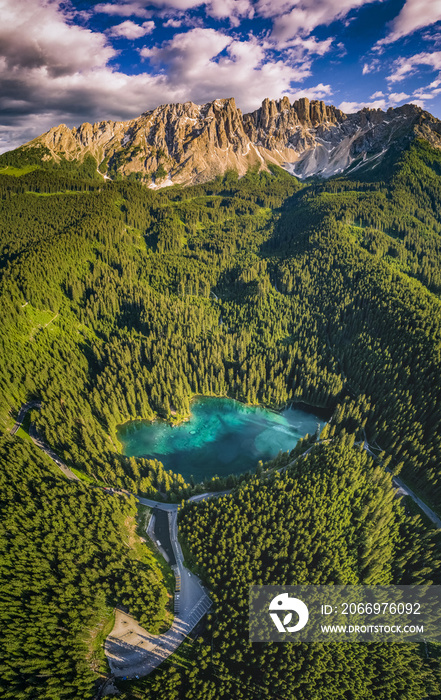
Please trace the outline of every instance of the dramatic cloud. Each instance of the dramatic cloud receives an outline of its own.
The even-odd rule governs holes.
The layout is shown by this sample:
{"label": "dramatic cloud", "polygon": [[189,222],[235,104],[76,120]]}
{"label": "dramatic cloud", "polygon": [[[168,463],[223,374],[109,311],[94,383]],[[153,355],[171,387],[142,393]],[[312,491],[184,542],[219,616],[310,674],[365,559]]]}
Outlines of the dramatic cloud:
{"label": "dramatic cloud", "polygon": [[128,20],[126,20],[120,24],[112,27],[108,32],[109,36],[114,37],[121,37],[130,40],[134,40],[152,33],[155,28],[155,23],[152,21],[147,21],[140,25]]}
{"label": "dramatic cloud", "polygon": [[179,94],[190,95],[195,102],[204,101],[220,96],[225,97],[237,95],[239,104],[244,110],[253,109],[266,97],[275,98],[290,91],[291,82],[298,81],[311,74],[308,68],[300,64],[296,69],[280,60],[268,60],[263,46],[253,38],[248,41],[238,41],[223,33],[212,29],[197,28],[188,32],[175,35],[173,39],[158,47],[142,49],[140,54],[147,59],[159,70],[163,69],[167,75],[167,85]]}
{"label": "dramatic cloud", "polygon": [[391,30],[387,37],[378,42],[379,46],[392,43],[405,36],[441,20],[441,0],[406,0],[406,1],[401,11],[391,24]]}
{"label": "dramatic cloud", "polygon": [[[410,95],[414,101],[432,100],[432,107],[439,102],[433,98],[441,94],[441,84],[432,83],[417,89],[406,81],[418,72],[441,71],[441,52],[409,48],[412,39],[403,44],[401,59],[387,63],[388,42],[376,46],[378,53],[366,58],[360,75],[360,57],[352,42],[342,43],[337,24],[325,29],[336,20],[348,25],[362,6],[371,7],[371,21],[375,14],[374,0],[133,0],[86,3],[82,0],[0,0],[0,150],[13,147],[60,123],[71,126],[105,119],[129,119],[166,102],[206,102],[213,99],[233,96],[241,110],[255,110],[265,97],[276,98],[286,95],[292,100],[305,95],[311,99],[329,99],[335,92],[346,111],[355,110],[363,106],[381,107],[399,103]],[[388,37],[405,35],[419,26],[434,24],[441,0],[424,2],[419,13],[417,0],[408,0],[391,26]],[[434,48],[441,40],[439,27],[433,27],[421,37]],[[132,43],[146,36],[145,46],[136,54]],[[377,27],[376,39],[386,36],[385,27]],[[378,70],[378,84],[373,86],[370,74]],[[387,65],[389,69],[388,83],[384,77]],[[364,32],[359,22],[357,31]]]}
{"label": "dramatic cloud", "polygon": [[88,70],[104,65],[117,53],[108,43],[105,36],[75,25],[67,23],[59,11],[57,3],[46,3],[42,6],[34,0],[15,0],[9,3],[2,0],[1,5],[0,40],[1,54],[7,68],[12,71],[19,69],[45,69],[52,78],[71,74],[73,71]]}
{"label": "dramatic cloud", "polygon": [[[13,147],[61,122],[72,125],[87,121],[106,119],[130,119],[159,104],[192,100],[201,103],[220,97],[236,96],[239,106],[245,110],[255,109],[265,97],[278,98],[283,94],[291,94],[291,84],[309,75],[311,71],[304,61],[297,67],[277,59],[271,59],[261,43],[252,37],[245,41],[237,40],[231,36],[213,29],[198,28],[175,35],[172,40],[155,47],[142,49],[141,55],[149,60],[150,72],[128,75],[109,66],[109,60],[117,56],[106,36],[68,23],[56,3],[42,5],[28,0],[17,0],[9,11],[3,15],[0,37],[5,50],[0,62],[0,107],[2,122],[0,150]],[[123,22],[126,35],[138,24]],[[318,94],[328,94],[329,86],[317,86]],[[318,42],[315,50],[321,51],[325,49]]]}
{"label": "dramatic cloud", "polygon": [[387,76],[387,80],[392,83],[402,81],[417,71],[419,66],[427,66],[435,70],[441,70],[441,52],[431,52],[433,53],[423,52],[406,58],[402,57],[393,62],[393,72]]}
{"label": "dramatic cloud", "polygon": [[162,76],[129,76],[114,71],[107,65],[117,54],[105,35],[74,24],[65,16],[57,2],[40,3],[36,0],[15,0],[9,3],[1,0],[2,20],[0,27],[0,45],[2,49],[0,60],[0,112],[2,116],[1,150],[16,145],[62,121],[70,124],[102,117],[127,118],[145,110],[146,92],[154,100],[162,100]]}
{"label": "dramatic cloud", "polygon": [[226,35],[213,29],[196,28],[188,32],[176,34],[172,40],[165,42],[159,47],[141,49],[140,54],[143,58],[148,58],[156,65],[167,65],[171,70],[168,74],[173,80],[180,81],[185,77],[198,75],[201,67],[206,68],[210,61],[226,48],[233,40]]}

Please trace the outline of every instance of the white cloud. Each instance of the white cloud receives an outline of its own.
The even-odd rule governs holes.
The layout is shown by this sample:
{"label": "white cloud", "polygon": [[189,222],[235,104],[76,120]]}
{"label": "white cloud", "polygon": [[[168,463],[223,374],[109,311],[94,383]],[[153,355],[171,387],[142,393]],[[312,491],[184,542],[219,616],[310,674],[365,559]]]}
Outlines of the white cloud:
{"label": "white cloud", "polygon": [[152,33],[155,28],[155,23],[152,21],[147,21],[140,25],[130,20],[127,20],[110,28],[108,31],[109,36],[114,37],[121,37],[130,40],[134,40]]}
{"label": "white cloud", "polygon": [[181,18],[175,16],[176,12],[184,12],[201,6],[205,6],[206,15],[218,20],[229,19],[231,26],[238,26],[242,17],[252,18],[254,14],[254,8],[251,0],[139,0],[131,3],[101,3],[94,8],[95,11],[112,15],[131,16],[152,16],[154,10],[159,16],[168,17],[170,22],[167,26],[178,27]]}
{"label": "white cloud", "polygon": [[337,54],[339,58],[342,58],[347,55],[348,52],[343,42],[338,42],[336,46],[336,47],[338,50],[338,54]]}
{"label": "white cloud", "polygon": [[435,96],[435,94],[426,92],[420,89],[416,91],[415,90],[414,97],[423,100],[433,99]]}
{"label": "white cloud", "polygon": [[202,102],[219,97],[238,96],[239,106],[245,110],[255,109],[265,97],[279,98],[281,94],[291,93],[290,85],[292,81],[298,81],[309,75],[309,70],[301,66],[294,68],[279,60],[270,61],[261,43],[252,38],[247,41],[238,41],[221,32],[206,28],[197,28],[188,32],[175,35],[172,40],[165,42],[159,47],[142,49],[140,53],[151,61],[153,65],[159,69],[165,67],[167,76],[166,83],[183,101],[190,98],[196,102]]}
{"label": "white cloud", "polygon": [[338,106],[343,112],[348,113],[352,113],[357,112],[364,108],[375,109],[380,109],[384,110],[386,106],[386,99],[378,99],[380,100],[361,102],[351,102],[345,101],[341,102]]}
{"label": "white cloud", "polygon": [[163,27],[167,28],[169,27],[173,28],[177,28],[181,27],[183,23],[183,19],[176,19],[170,18],[165,22],[163,23]]}
{"label": "white cloud", "polygon": [[241,18],[246,17],[251,19],[254,15],[254,9],[250,1],[251,0],[211,0],[206,9],[207,14],[216,19],[230,19],[230,23],[234,26],[238,26]]}
{"label": "white cloud", "polygon": [[387,76],[387,80],[392,83],[401,81],[418,71],[418,66],[427,66],[435,70],[441,70],[441,52],[431,52],[433,53],[423,52],[409,57],[396,59],[393,64],[393,70],[391,74]]}
{"label": "white cloud", "polygon": [[411,98],[408,94],[403,92],[399,93],[391,93],[386,95],[381,91],[377,91],[371,96],[369,101],[361,102],[343,102],[338,106],[341,110],[347,113],[351,113],[359,111],[364,108],[376,109],[380,109],[384,110],[390,107],[396,108],[402,102],[417,104],[418,100]]}
{"label": "white cloud", "polygon": [[331,24],[334,20],[341,20],[347,16],[351,10],[356,9],[375,0],[259,0],[257,6],[258,13],[264,17],[274,17],[273,37],[283,42],[297,35],[308,35],[318,26]]}
{"label": "white cloud", "polygon": [[232,39],[226,35],[213,29],[196,28],[187,32],[183,32],[175,35],[172,40],[165,42],[159,47],[141,49],[140,55],[151,60],[154,64],[166,64],[170,69],[167,75],[174,76],[178,81],[185,75],[193,74],[196,78],[201,67],[205,66],[231,43]]}
{"label": "white cloud", "polygon": [[410,96],[406,93],[404,92],[400,92],[402,93],[391,93],[388,95],[388,99],[391,104],[394,105],[409,99]]}
{"label": "white cloud", "polygon": [[93,9],[95,13],[100,13],[113,16],[128,17],[150,17],[151,13],[143,6],[136,2],[128,3],[118,3],[117,4],[107,3],[101,3],[94,6]]}
{"label": "white cloud", "polygon": [[422,38],[423,40],[432,42],[435,46],[440,46],[441,44],[441,32],[432,29],[427,31],[422,34]]}
{"label": "white cloud", "polygon": [[[297,64],[271,58],[272,54],[261,42],[252,37],[245,41],[240,41],[228,34],[210,29],[198,28],[175,35],[172,40],[152,49],[144,48],[142,54],[150,59],[150,71],[128,76],[109,65],[109,61],[117,55],[105,35],[71,24],[57,1],[41,5],[38,0],[10,0],[10,6],[3,12],[0,36],[5,55],[0,60],[0,150],[7,150],[27,141],[59,123],[66,123],[71,127],[86,121],[97,121],[105,119],[130,119],[163,103],[192,101],[202,103],[221,97],[236,96],[238,105],[245,111],[256,109],[265,97],[278,98],[284,94],[295,97],[301,93],[316,99],[330,94],[330,86],[320,84],[305,91],[292,90],[291,84],[311,74],[306,60]],[[326,46],[316,41],[314,51],[325,51]]]}
{"label": "white cloud", "polygon": [[314,55],[322,56],[331,50],[334,38],[330,37],[324,40],[318,40],[314,37],[311,36],[306,38],[296,37],[286,42],[277,43],[278,50],[288,48],[290,49],[289,56],[297,61],[304,60],[306,57]]}
{"label": "white cloud", "polygon": [[414,90],[412,99],[416,98],[418,100],[429,100],[433,99],[441,94],[441,79],[438,78],[427,86],[423,86]]}
{"label": "white cloud", "polygon": [[142,6],[148,5],[149,8],[155,8],[168,10],[172,10],[185,11],[205,4],[206,0],[149,0],[144,2],[140,0],[139,5]]}
{"label": "white cloud", "polygon": [[377,45],[389,44],[420,29],[435,23],[441,19],[441,0],[406,0],[406,1],[398,16],[391,22],[391,30],[387,37],[379,41]]}
{"label": "white cloud", "polygon": [[376,59],[372,59],[369,63],[364,63],[362,71],[362,74],[365,75],[380,70],[381,66],[381,63],[379,59],[375,58]]}
{"label": "white cloud", "polygon": [[162,26],[165,28],[177,28],[186,27],[193,28],[205,26],[204,20],[202,16],[198,16],[190,11],[186,12],[178,12],[174,11],[171,16],[167,10],[162,10],[157,13],[157,16],[161,18],[163,22]]}
{"label": "white cloud", "polygon": [[325,85],[321,83],[313,87],[301,89],[295,91],[291,91],[289,95],[291,101],[304,97],[308,98],[310,100],[323,100],[331,95],[333,91],[330,85]]}

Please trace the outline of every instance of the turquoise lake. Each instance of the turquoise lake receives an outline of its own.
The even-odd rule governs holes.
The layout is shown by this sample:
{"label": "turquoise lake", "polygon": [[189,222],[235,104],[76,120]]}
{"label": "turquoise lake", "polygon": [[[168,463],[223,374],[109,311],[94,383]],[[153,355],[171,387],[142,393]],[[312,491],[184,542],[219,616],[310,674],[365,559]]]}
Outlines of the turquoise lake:
{"label": "turquoise lake", "polygon": [[166,469],[179,473],[187,480],[192,474],[196,482],[215,476],[223,477],[232,474],[240,474],[256,467],[259,460],[266,461],[277,455],[280,450],[287,451],[293,449],[300,438],[315,432],[319,423],[323,427],[323,419],[298,409],[287,409],[278,413],[258,407],[250,407],[230,399],[209,397],[195,399],[191,404],[191,420],[174,427],[161,419],[153,422],[141,421],[130,422],[119,429],[118,438],[123,446],[123,453],[128,456],[160,459]]}

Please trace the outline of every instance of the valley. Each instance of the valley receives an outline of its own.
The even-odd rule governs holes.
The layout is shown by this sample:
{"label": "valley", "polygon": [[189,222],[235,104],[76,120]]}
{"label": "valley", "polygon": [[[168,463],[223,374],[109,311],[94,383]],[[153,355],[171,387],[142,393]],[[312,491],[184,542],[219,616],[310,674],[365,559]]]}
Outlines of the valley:
{"label": "valley", "polygon": [[[166,105],[129,122],[100,122],[73,130],[59,126],[15,151],[0,155],[1,297],[4,329],[0,339],[1,502],[5,515],[0,564],[8,602],[2,614],[2,691],[5,698],[91,700],[113,669],[121,700],[178,698],[311,700],[311,687],[319,700],[436,700],[440,675],[439,645],[337,645],[332,648],[249,644],[247,633],[248,589],[253,584],[440,584],[441,420],[440,350],[441,346],[441,175],[440,122],[419,108],[406,106],[386,112],[366,109],[349,116],[324,103],[281,99],[243,116],[229,99],[202,105]],[[171,542],[182,580],[205,588],[201,609],[192,593],[173,623],[174,585],[170,570],[136,524],[136,502],[171,513]],[[123,665],[125,622],[134,647],[143,640],[158,663],[141,679],[138,651]],[[113,638],[92,653],[90,635],[109,624],[113,609],[120,610]],[[397,499],[393,479],[407,486],[412,495]],[[291,405],[306,407],[312,412],[294,416]],[[154,651],[162,637],[170,653]],[[429,517],[422,516],[415,499],[425,503]],[[170,186],[155,186],[170,174]],[[113,660],[106,672],[105,649]]]}
{"label": "valley", "polygon": [[[174,596],[174,620],[169,630],[160,635],[153,635],[137,623],[135,619],[122,609],[115,609],[115,623],[104,643],[106,656],[111,672],[111,678],[138,679],[148,675],[174,653],[206,613],[210,610],[211,602],[198,577],[186,568],[181,547],[179,543],[177,521],[178,505],[165,503],[137,497],[140,504],[153,509],[146,532],[172,569],[176,580],[176,590]],[[398,477],[394,477],[390,486],[398,489],[398,493],[408,494],[430,519],[438,529],[441,529],[441,520],[405,486]],[[54,453],[44,445],[34,435],[34,443],[48,455],[68,478],[78,478],[63,465]],[[231,491],[217,493],[204,493],[190,497],[187,503],[204,501],[210,498],[216,498],[228,495]],[[321,441],[314,443],[282,468],[282,472],[292,467],[295,462],[309,454]],[[29,409],[41,406],[35,402],[23,406],[19,412],[19,419],[23,420]],[[166,533],[156,527],[156,521],[162,514]],[[130,494],[106,489],[110,497],[118,495],[129,496]],[[369,446],[365,442],[361,445],[368,453],[373,454]],[[10,433],[15,435],[14,426]]]}

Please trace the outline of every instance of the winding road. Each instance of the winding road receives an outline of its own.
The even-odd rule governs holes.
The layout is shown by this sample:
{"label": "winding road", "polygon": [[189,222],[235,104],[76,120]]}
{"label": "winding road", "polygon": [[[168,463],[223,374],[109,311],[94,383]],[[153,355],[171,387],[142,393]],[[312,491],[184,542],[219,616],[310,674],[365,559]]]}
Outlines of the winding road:
{"label": "winding road", "polygon": [[[423,501],[397,476],[393,475],[392,482],[400,495],[405,496],[410,496],[412,499],[436,527],[437,529],[441,529],[441,518]],[[374,459],[378,459],[368,442],[366,438],[363,443],[363,447]],[[386,468],[387,473],[392,473],[391,469]]]}
{"label": "winding road", "polygon": [[[398,477],[393,476],[393,484],[402,495],[408,495],[426,515],[437,528],[441,530],[441,518],[423,501]],[[35,428],[32,424],[29,430],[29,434],[33,442],[48,455],[68,478],[74,480],[78,480],[78,477],[60,459],[38,436],[36,432]],[[10,431],[13,436],[22,424],[26,414],[32,408],[41,408],[41,403],[37,401],[32,401],[23,405],[19,410],[16,423]],[[153,508],[157,506],[163,509],[172,511],[177,510],[177,506],[173,504],[160,503],[147,499],[137,499],[141,502]],[[216,494],[205,493],[191,497],[188,501],[197,501],[209,497],[220,496],[230,492],[224,491]],[[366,439],[362,447],[375,459],[377,458]],[[314,446],[313,444],[309,449],[304,452],[300,457],[304,456],[310,452]],[[291,463],[282,468],[285,469],[292,464]]]}
{"label": "winding road", "polygon": [[22,406],[19,410],[16,422],[10,431],[11,435],[16,434],[18,430],[21,426],[28,411],[34,408],[41,408],[41,403],[37,401],[30,401]]}
{"label": "winding road", "polygon": [[[161,503],[149,499],[137,498],[140,503],[154,509],[147,532],[154,543],[172,564],[176,580],[176,589],[174,605],[175,615],[173,624],[167,632],[161,635],[152,635],[144,629],[129,615],[119,610],[116,613],[115,626],[105,641],[105,651],[113,676],[133,678],[147,675],[173,653],[211,607],[211,601],[199,578],[185,567],[182,551],[178,539],[178,528],[177,521],[178,505]],[[155,520],[161,514],[161,521],[168,522],[168,531],[164,533],[164,527],[159,530],[162,534],[162,541],[158,539],[158,531],[155,527]],[[204,494],[204,498],[221,495],[222,494]],[[172,560],[170,554],[174,555]]]}
{"label": "winding road", "polygon": [[400,492],[404,495],[410,496],[413,500],[418,506],[438,529],[441,529],[441,518],[422,501],[399,477],[393,476],[392,480],[394,485],[397,489]]}
{"label": "winding road", "polygon": [[[146,498],[136,497],[140,503],[154,509],[146,532],[154,544],[170,563],[176,577],[176,590],[174,604],[175,617],[172,625],[168,631],[161,635],[153,635],[139,625],[135,619],[121,610],[116,610],[114,627],[105,642],[105,652],[113,676],[128,678],[135,678],[147,675],[175,651],[210,608],[212,603],[200,579],[185,567],[183,555],[178,539],[177,517],[179,506],[175,504],[159,502]],[[436,527],[441,529],[441,519],[397,477],[393,477],[393,483],[400,493],[410,496]],[[79,479],[38,436],[33,425],[30,425],[29,434],[34,444],[44,451],[69,479]],[[31,408],[40,407],[40,402],[32,401],[21,407],[15,424],[10,433],[15,434],[22,423],[26,414]],[[229,491],[213,493],[205,493],[193,496],[188,501],[196,502],[210,498],[226,495]],[[362,444],[365,450],[376,458],[366,439]],[[297,458],[293,462],[309,453],[317,442]],[[108,489],[109,493],[129,493]],[[291,463],[282,468],[283,472]]]}
{"label": "winding road", "polygon": [[[79,479],[66,464],[64,464],[57,454],[40,439],[33,424],[29,425],[29,436],[34,444],[47,454],[52,461],[56,464],[66,477],[72,480],[79,480]],[[22,424],[27,413],[33,408],[40,408],[42,404],[38,401],[30,401],[22,406],[19,411],[16,422],[10,431],[11,435],[15,435]]]}
{"label": "winding road", "polygon": [[29,435],[34,444],[37,446],[49,456],[51,460],[55,463],[68,479],[73,480],[79,480],[79,477],[63,462],[54,451],[43,442],[39,437],[33,424],[29,425]]}
{"label": "winding road", "polygon": [[[139,502],[167,515],[168,532],[163,535],[164,542],[158,542],[158,536],[154,530],[154,520],[157,515],[153,514],[147,533],[159,550],[166,554],[166,558],[170,560],[170,546],[173,556],[173,569],[177,583],[174,603],[175,619],[169,630],[161,635],[153,635],[139,625],[134,618],[120,610],[116,610],[114,627],[105,642],[105,652],[113,675],[121,677],[140,677],[148,674],[174,652],[177,648],[211,607],[211,601],[199,578],[185,567],[182,551],[178,541],[177,504],[164,503],[134,496]],[[40,439],[32,423],[29,429],[29,435],[36,446],[40,448],[60,469],[66,477],[72,480],[79,479],[62,461],[55,452]],[[31,401],[21,407],[15,424],[11,430],[12,435],[16,434],[29,410],[42,407],[38,401]],[[197,501],[212,497],[219,497],[228,491],[216,493],[206,493],[194,496],[188,500]],[[108,493],[124,493],[109,488]]]}

